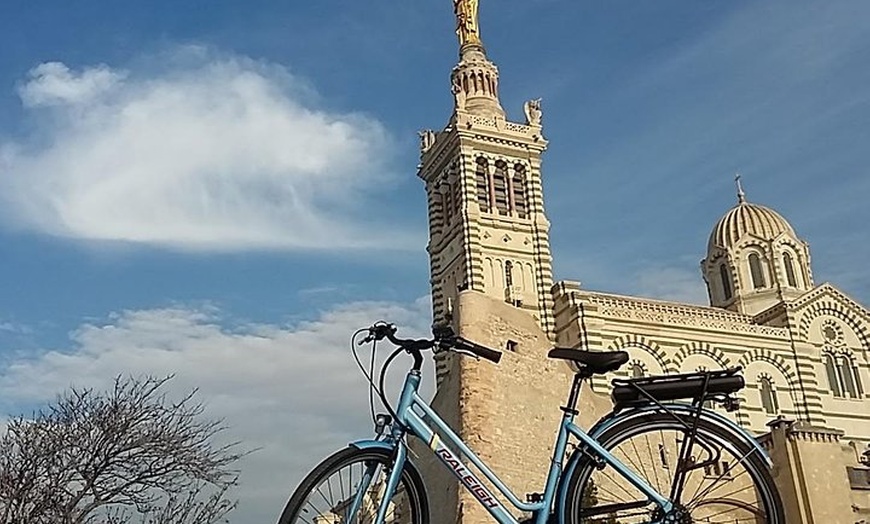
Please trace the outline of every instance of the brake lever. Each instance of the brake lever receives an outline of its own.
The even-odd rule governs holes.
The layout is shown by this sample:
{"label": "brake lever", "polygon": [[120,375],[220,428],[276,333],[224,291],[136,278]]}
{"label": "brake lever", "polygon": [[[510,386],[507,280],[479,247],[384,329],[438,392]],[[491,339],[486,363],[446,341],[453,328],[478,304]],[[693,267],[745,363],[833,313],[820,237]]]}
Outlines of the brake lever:
{"label": "brake lever", "polygon": [[368,328],[368,335],[361,340],[357,345],[361,345],[382,339],[388,336],[387,330],[391,333],[395,333],[396,329],[395,325],[380,321]]}

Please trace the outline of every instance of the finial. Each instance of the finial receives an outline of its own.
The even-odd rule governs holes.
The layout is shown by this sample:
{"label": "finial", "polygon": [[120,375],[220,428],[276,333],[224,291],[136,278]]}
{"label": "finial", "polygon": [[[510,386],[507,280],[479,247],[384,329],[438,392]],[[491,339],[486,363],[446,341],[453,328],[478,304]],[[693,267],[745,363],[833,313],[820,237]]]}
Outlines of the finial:
{"label": "finial", "polygon": [[738,172],[735,176],[735,180],[737,188],[738,203],[746,203],[746,196],[742,186],[741,181],[742,176]]}

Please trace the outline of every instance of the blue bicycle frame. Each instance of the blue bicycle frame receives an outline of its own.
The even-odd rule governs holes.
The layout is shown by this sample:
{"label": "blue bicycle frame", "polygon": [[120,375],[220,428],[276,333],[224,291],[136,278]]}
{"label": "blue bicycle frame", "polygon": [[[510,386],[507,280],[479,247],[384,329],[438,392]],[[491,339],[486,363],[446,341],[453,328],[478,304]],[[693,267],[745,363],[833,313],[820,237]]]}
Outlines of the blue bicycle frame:
{"label": "blue bicycle frame", "polygon": [[[464,463],[469,460],[517,510],[536,514],[534,524],[546,524],[556,493],[557,484],[562,472],[562,458],[567,448],[568,434],[572,435],[587,446],[589,450],[618,472],[648,498],[648,502],[653,502],[667,512],[673,507],[670,501],[609,453],[593,438],[574,424],[575,413],[567,409],[562,418],[544,492],[539,502],[522,502],[447,425],[418,394],[420,373],[412,370],[406,377],[398,408],[399,423],[394,425],[392,434],[388,440],[357,441],[351,445],[359,448],[388,447],[394,450],[395,463],[387,482],[375,523],[383,523],[389,509],[389,502],[397,486],[407,458],[407,449],[403,437],[403,427],[422,440],[500,524],[520,524],[517,520]],[[353,504],[351,515],[360,508],[369,483],[364,480]],[[452,447],[459,450],[460,456],[456,456],[427,423],[424,418],[437,428]]]}

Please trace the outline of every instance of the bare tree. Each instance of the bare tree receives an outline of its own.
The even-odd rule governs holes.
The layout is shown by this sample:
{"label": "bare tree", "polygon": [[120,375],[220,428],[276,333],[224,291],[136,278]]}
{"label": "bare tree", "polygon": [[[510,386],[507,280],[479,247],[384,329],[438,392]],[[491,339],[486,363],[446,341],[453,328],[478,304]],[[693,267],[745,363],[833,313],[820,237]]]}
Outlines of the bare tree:
{"label": "bare tree", "polygon": [[137,521],[148,524],[211,524],[223,522],[236,503],[227,498],[227,491],[237,483],[237,474],[230,466],[244,455],[235,443],[220,445],[214,443],[215,437],[225,429],[219,421],[203,419],[203,405],[194,400],[195,390],[179,401],[172,402],[160,388],[172,377],[117,378],[110,392],[74,388],[59,396],[55,402],[32,417],[16,417],[8,424],[6,432],[0,439],[0,524],[108,524]]}

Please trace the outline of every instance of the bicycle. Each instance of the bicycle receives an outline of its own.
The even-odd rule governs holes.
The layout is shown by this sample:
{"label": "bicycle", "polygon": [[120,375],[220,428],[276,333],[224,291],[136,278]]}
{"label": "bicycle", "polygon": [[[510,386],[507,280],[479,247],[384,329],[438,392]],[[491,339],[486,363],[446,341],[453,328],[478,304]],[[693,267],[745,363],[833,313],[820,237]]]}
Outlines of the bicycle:
{"label": "bicycle", "polygon": [[[451,351],[498,363],[502,354],[457,336],[448,330],[436,330],[433,339],[399,339],[394,325],[380,322],[371,327],[361,343],[388,340],[397,347],[382,365],[378,389],[373,383],[374,357],[367,378],[390,414],[375,414],[375,438],[354,442],[324,460],[304,479],[288,501],[278,524],[429,523],[430,513],[422,476],[408,455],[407,435],[419,437],[499,524],[628,524],[749,523],[785,524],[784,509],[770,472],[771,461],[756,440],[728,418],[703,406],[710,400],[732,411],[738,406],[734,394],[745,385],[739,368],[613,381],[614,409],[586,432],[574,424],[581,384],[594,375],[615,371],[629,360],[625,351],[603,352],[553,348],[547,356],[573,362],[575,373],[558,431],[553,455],[543,491],[521,501],[418,394],[424,350]],[[385,371],[401,351],[414,357],[395,410],[387,401],[383,390]],[[518,512],[531,514],[523,520],[508,510],[504,500]],[[486,484],[467,466],[469,462],[487,479]],[[578,441],[568,456],[568,435]]]}

